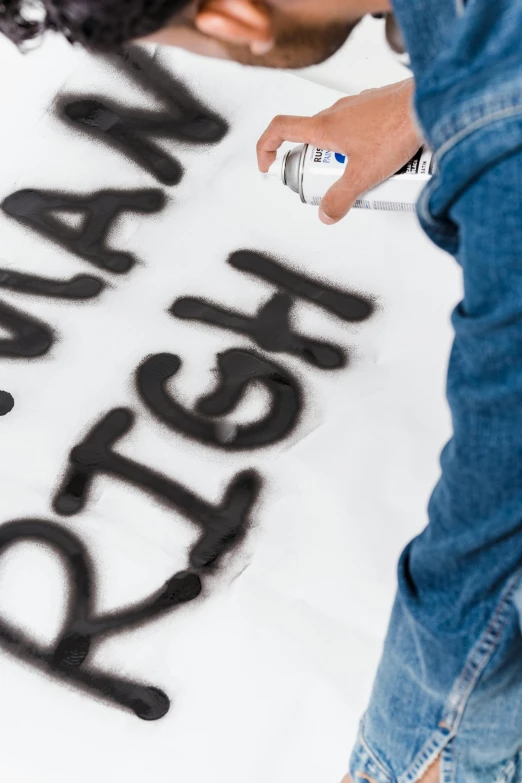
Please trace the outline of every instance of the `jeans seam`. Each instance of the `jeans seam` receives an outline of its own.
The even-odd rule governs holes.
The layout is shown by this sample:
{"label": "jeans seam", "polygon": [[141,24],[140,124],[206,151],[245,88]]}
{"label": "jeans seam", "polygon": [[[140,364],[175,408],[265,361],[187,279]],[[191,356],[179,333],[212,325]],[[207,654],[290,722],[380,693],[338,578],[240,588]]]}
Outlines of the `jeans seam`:
{"label": "jeans seam", "polygon": [[444,750],[454,735],[445,726],[440,729],[435,731],[427,741],[423,747],[416,756],[414,761],[410,765],[398,779],[398,783],[412,783],[424,775]]}
{"label": "jeans seam", "polygon": [[364,718],[359,732],[359,742],[378,769],[389,779],[390,783],[393,779],[393,775],[391,774],[390,770],[386,768],[383,764],[377,757],[369,745],[364,734]]}
{"label": "jeans seam", "polygon": [[515,762],[512,758],[502,769],[494,783],[508,783],[511,779],[516,766]]}
{"label": "jeans seam", "polygon": [[497,648],[507,619],[506,612],[507,607],[521,581],[522,575],[522,569],[519,569],[509,582],[502,595],[494,613],[485,631],[479,639],[472,650],[461,674],[454,684],[448,700],[448,709],[444,716],[443,721],[455,735],[462,718],[469,697],[476,684]]}
{"label": "jeans seam", "polygon": [[475,121],[458,132],[451,137],[438,148],[434,153],[434,158],[438,169],[441,160],[453,147],[472,133],[487,125],[491,124],[499,120],[506,119],[522,114],[522,104],[515,104],[517,105],[498,110]]}
{"label": "jeans seam", "polygon": [[465,0],[455,0],[456,12],[458,17],[460,17],[464,14],[465,10]]}
{"label": "jeans seam", "polygon": [[448,742],[441,752],[441,783],[455,783],[455,775],[454,752],[452,742]]}

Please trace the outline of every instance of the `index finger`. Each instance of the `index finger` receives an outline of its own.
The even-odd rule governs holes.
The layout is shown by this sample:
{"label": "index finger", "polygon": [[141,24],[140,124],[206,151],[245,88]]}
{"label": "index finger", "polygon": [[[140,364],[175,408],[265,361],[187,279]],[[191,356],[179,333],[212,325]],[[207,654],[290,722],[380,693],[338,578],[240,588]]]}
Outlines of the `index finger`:
{"label": "index finger", "polygon": [[276,158],[277,151],[285,141],[300,143],[310,143],[315,144],[316,132],[314,125],[314,118],[309,117],[289,116],[280,115],[274,118],[257,143],[257,155],[259,170],[265,174]]}

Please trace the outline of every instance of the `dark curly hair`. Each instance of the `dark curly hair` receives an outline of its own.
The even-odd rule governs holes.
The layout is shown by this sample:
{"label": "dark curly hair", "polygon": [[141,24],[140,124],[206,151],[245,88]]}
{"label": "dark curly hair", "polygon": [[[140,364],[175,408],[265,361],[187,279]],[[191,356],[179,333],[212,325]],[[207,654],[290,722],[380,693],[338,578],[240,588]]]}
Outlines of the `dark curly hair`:
{"label": "dark curly hair", "polygon": [[0,0],[0,31],[19,46],[39,37],[48,29],[62,33],[72,43],[79,43],[91,50],[110,51],[117,50],[121,45],[150,34],[164,27],[173,16],[187,6],[192,0],[4,0]]}

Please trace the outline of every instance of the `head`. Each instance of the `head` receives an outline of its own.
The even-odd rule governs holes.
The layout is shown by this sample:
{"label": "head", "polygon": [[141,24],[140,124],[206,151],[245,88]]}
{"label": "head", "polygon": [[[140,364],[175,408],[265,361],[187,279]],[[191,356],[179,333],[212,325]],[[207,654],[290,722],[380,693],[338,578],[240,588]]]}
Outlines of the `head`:
{"label": "head", "polygon": [[39,36],[48,29],[60,32],[70,41],[98,51],[112,51],[127,43],[145,41],[178,46],[203,55],[235,60],[243,64],[285,68],[303,67],[324,61],[339,49],[364,13],[379,8],[379,0],[4,0],[0,8],[0,30],[16,43],[21,44]]}

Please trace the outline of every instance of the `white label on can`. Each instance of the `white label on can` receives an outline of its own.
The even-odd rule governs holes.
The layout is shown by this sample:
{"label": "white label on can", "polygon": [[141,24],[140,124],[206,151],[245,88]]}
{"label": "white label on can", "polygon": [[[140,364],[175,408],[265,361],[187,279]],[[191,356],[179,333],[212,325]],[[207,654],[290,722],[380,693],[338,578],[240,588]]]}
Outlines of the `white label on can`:
{"label": "white label on can", "polygon": [[318,204],[329,189],[343,174],[347,165],[347,157],[329,150],[325,150],[309,145],[306,151],[303,169],[302,182],[303,200],[310,204]]}
{"label": "white label on can", "polygon": [[[302,197],[306,203],[317,206],[330,188],[343,174],[349,161],[345,155],[322,149],[309,145],[306,150],[302,174]],[[394,181],[401,181],[407,179],[417,180],[417,184],[412,183],[412,201],[406,204],[414,204],[422,183],[426,181],[433,172],[433,157],[431,151],[426,148],[421,148],[410,161],[386,182],[391,186]],[[397,209],[404,210],[405,206],[404,198],[402,193],[394,198],[392,187],[386,187],[386,203],[396,201],[398,205]],[[384,202],[379,201],[377,206],[370,208],[385,209],[390,207],[381,206]],[[362,200],[358,200],[356,206],[363,206]],[[369,201],[365,201],[364,208],[368,208]]]}

